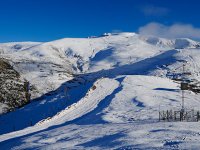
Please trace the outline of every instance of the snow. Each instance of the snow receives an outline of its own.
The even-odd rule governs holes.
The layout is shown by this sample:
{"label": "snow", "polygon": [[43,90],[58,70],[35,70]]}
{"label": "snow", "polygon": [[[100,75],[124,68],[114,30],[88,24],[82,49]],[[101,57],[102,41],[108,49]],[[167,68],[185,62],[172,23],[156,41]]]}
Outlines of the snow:
{"label": "snow", "polygon": [[162,47],[173,48],[174,46],[174,42],[175,44],[174,40],[167,39],[151,36],[140,36],[140,38],[150,44],[160,46],[158,47]]}
{"label": "snow", "polygon": [[[176,110],[181,108],[181,96],[180,85],[172,80],[170,75],[181,70],[176,68],[180,67],[183,61],[187,61],[187,71],[193,72],[190,79],[200,80],[199,76],[200,62],[199,49],[195,46],[200,43],[187,39],[166,39],[155,37],[143,37],[134,33],[120,33],[114,34],[108,33],[101,37],[81,38],[67,38],[44,43],[28,43],[27,47],[22,43],[17,43],[27,48],[21,48],[17,45],[13,52],[13,43],[0,44],[4,52],[0,56],[11,60],[15,68],[27,79],[34,85],[39,92],[36,92],[34,101],[28,105],[13,112],[0,116],[0,148],[5,150],[8,149],[120,149],[198,149],[200,137],[198,122],[158,122],[158,110],[172,109]],[[190,91],[186,91],[185,105],[189,108],[200,109],[200,95]]]}
{"label": "snow", "polygon": [[140,36],[140,39],[145,41],[150,44],[159,46],[160,47],[172,48],[179,49],[191,48],[195,48],[199,47],[200,43],[196,41],[194,41],[190,39],[184,38],[172,39],[168,39],[162,38],[151,36]]}
{"label": "snow", "polygon": [[[151,45],[140,39],[138,34],[133,33],[120,33],[116,34],[112,34],[109,36],[94,38],[66,38],[54,41],[42,43],[25,42],[19,43],[10,43],[0,44],[1,56],[9,60],[18,71],[22,74],[23,78],[25,78],[35,87],[35,91],[31,93],[33,99],[45,94],[46,93],[57,89],[63,83],[72,79],[74,74],[80,74],[84,73],[101,71],[103,69],[110,69],[114,68],[128,64],[137,62],[143,59],[151,57],[157,55],[166,50],[166,48],[160,48],[156,46]],[[12,49],[16,45],[21,45],[22,49]]]}
{"label": "snow", "polygon": [[188,48],[195,48],[196,45],[198,45],[197,42],[194,41],[186,38],[182,38],[180,39],[176,39],[175,42],[175,48],[179,49]]}
{"label": "snow", "polygon": [[[60,124],[65,122],[68,121],[75,120],[73,119],[79,118],[95,109],[100,102],[102,100],[108,95],[109,95],[117,88],[118,84],[119,83],[114,80],[111,80],[107,78],[104,78],[97,80],[94,84],[82,99],[81,99],[76,103],[67,107],[67,108],[58,114],[53,117],[50,121],[53,120],[57,120],[56,122]],[[48,120],[42,121],[42,123],[45,122],[49,122],[49,118]],[[40,124],[41,122],[37,123]],[[65,120],[62,120],[63,119]]]}
{"label": "snow", "polygon": [[[119,76],[113,79],[109,79],[107,78],[98,80],[95,84],[98,87],[94,90],[89,90],[88,94],[76,104],[66,109],[59,114],[50,119],[23,130],[14,132],[0,136],[1,146],[4,149],[62,149],[83,149],[88,148],[95,149],[138,148],[165,148],[163,149],[172,148],[197,148],[199,138],[198,123],[184,122],[158,122],[157,120],[159,107],[166,109],[171,106],[175,108],[180,108],[180,90],[178,90],[178,84],[171,81],[172,80],[150,76],[130,75],[128,76]],[[192,107],[196,107],[200,104],[195,94],[187,93],[192,97],[186,101]],[[92,97],[96,95],[96,99]],[[187,145],[189,141],[191,145]],[[99,93],[102,89],[103,91]]]}
{"label": "snow", "polygon": [[28,48],[36,46],[42,44],[39,42],[12,42],[10,43],[0,43],[0,54],[7,54],[14,53],[18,51],[26,50]]}

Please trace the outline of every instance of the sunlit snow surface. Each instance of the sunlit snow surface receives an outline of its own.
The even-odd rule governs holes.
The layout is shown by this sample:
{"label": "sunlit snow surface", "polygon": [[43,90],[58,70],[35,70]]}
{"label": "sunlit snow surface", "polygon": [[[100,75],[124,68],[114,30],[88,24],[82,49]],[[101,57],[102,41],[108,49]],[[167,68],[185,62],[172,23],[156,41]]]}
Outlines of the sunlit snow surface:
{"label": "sunlit snow surface", "polygon": [[[199,79],[198,75],[200,55],[199,49],[195,49],[194,45],[199,43],[185,39],[178,40],[179,47],[184,49],[177,49],[177,41],[172,40],[141,37],[133,33],[125,33],[103,37],[84,39],[64,39],[46,43],[35,43],[27,48],[19,50],[19,44],[14,53],[11,47],[4,48],[3,57],[12,58],[14,65],[17,61],[21,62],[16,66],[26,78],[30,80],[37,88],[43,90],[40,94],[48,92],[49,84],[57,91],[50,95],[43,96],[25,107],[0,117],[0,149],[86,149],[196,149],[200,146],[199,142],[200,138],[200,128],[198,122],[158,122],[158,111],[169,109],[180,109],[181,99],[180,85],[167,78],[168,74],[173,71],[181,65],[183,60],[188,60],[187,69],[193,74],[191,78]],[[188,91],[186,94],[185,105],[189,108],[200,109],[200,95]],[[42,66],[43,72],[40,72],[41,67],[33,66],[37,61]],[[28,70],[31,65],[35,71]],[[67,72],[64,76],[62,73],[63,70]],[[58,80],[59,72],[62,79]],[[79,74],[78,76],[68,75],[70,74]],[[47,73],[46,77],[41,75]],[[29,65],[25,63],[27,61]]]}

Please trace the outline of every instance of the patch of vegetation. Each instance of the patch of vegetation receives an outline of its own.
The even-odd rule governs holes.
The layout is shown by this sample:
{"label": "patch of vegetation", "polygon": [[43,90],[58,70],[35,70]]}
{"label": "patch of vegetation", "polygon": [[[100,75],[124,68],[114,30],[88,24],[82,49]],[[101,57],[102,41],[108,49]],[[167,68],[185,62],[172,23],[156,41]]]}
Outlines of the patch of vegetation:
{"label": "patch of vegetation", "polygon": [[7,60],[0,58],[0,102],[2,106],[4,104],[5,107],[3,107],[3,113],[9,112],[15,110],[13,109],[17,108],[21,107],[30,102],[30,96],[28,86],[28,82],[20,78],[20,74],[11,66]]}

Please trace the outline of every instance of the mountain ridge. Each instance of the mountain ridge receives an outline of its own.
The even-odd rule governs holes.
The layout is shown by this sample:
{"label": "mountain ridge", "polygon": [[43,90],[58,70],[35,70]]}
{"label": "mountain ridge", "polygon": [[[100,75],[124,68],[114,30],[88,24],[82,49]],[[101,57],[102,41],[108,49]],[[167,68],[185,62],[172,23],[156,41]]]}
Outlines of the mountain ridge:
{"label": "mountain ridge", "polygon": [[[0,56],[9,60],[13,67],[26,79],[35,87],[36,91],[30,91],[34,101],[23,107],[0,117],[2,124],[0,127],[0,142],[6,150],[12,147],[19,148],[30,148],[49,149],[53,146],[57,149],[85,149],[89,147],[93,149],[109,149],[114,148],[119,149],[136,148],[156,148],[167,149],[173,147],[174,144],[170,145],[170,138],[172,142],[180,141],[174,145],[183,148],[187,147],[187,143],[194,143],[193,149],[198,147],[198,138],[194,135],[198,134],[199,127],[192,123],[172,122],[168,124],[162,122],[158,122],[158,111],[168,109],[181,110],[181,93],[179,81],[183,73],[182,65],[185,64],[185,71],[192,74],[186,78],[192,84],[199,84],[200,78],[200,55],[199,42],[193,41],[185,38],[172,40],[155,37],[144,37],[134,33],[123,33],[111,34],[107,33],[100,37],[62,39],[45,43],[34,43],[29,47],[26,46],[19,49],[18,45],[13,48],[14,45],[8,46]],[[189,90],[186,93],[185,103],[188,109],[199,109],[199,94]],[[105,141],[117,144],[102,146]],[[164,138],[163,132],[168,132]]]}

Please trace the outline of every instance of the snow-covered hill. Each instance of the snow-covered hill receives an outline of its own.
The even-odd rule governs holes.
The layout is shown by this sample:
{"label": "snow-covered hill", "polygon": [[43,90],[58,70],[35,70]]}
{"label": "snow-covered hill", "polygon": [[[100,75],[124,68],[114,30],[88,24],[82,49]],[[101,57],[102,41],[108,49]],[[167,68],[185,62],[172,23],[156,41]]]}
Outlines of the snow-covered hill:
{"label": "snow-covered hill", "polygon": [[[139,39],[137,34],[131,33],[122,33],[124,34],[105,36],[106,37],[93,38],[71,39],[70,38],[62,39],[50,42],[42,43],[35,43],[31,42],[21,43],[10,43],[0,44],[1,57],[5,58],[11,61],[16,69],[29,81],[33,84],[37,91],[32,92],[32,98],[35,98],[39,96],[43,95],[48,92],[56,89],[63,83],[67,81],[72,79],[74,74],[81,74],[87,72],[93,72],[98,71],[104,69],[110,69],[119,66],[132,63],[159,53],[160,52],[158,48],[143,41]],[[144,51],[143,53],[139,53],[142,48]],[[130,55],[126,55],[127,52]]]}
{"label": "snow-covered hill", "polygon": [[[197,134],[199,129],[198,123],[192,123],[180,122],[170,123],[158,122],[158,113],[159,109],[177,109],[181,108],[181,97],[180,86],[171,79],[179,77],[182,70],[181,66],[186,62],[186,71],[191,73],[188,79],[196,82],[200,81],[199,74],[200,64],[199,60],[200,56],[199,42],[193,41],[189,39],[166,39],[155,37],[143,37],[134,33],[120,33],[116,34],[105,34],[104,36],[88,38],[67,38],[49,42],[41,43],[10,43],[0,44],[1,57],[8,59],[16,70],[35,87],[35,91],[31,93],[34,100],[28,105],[13,112],[0,116],[0,125],[0,146],[4,149],[103,149],[132,149],[136,148],[149,149],[159,148],[157,149],[179,148],[194,149],[199,147]],[[185,104],[190,108],[200,109],[200,95],[187,90]]]}
{"label": "snow-covered hill", "polygon": [[134,63],[153,56],[161,54],[167,50],[177,48],[175,49],[193,48],[198,47],[200,44],[196,42],[189,39],[181,39],[169,40],[160,38],[146,37],[142,37],[134,33],[120,33],[118,34],[108,34],[105,36],[94,38],[67,38],[49,42],[43,43],[26,42],[18,43],[10,43],[0,44],[0,51],[1,57],[7,58],[12,62],[14,67],[28,80],[34,85],[37,90],[37,92],[32,93],[32,98],[35,98],[48,92],[54,90],[59,87],[62,83],[72,79],[74,74],[76,75],[79,74],[99,71],[103,69],[106,70]]}
{"label": "snow-covered hill", "polygon": [[172,39],[174,40],[170,39],[166,39],[157,37],[150,36],[146,37],[145,36],[141,36],[140,38],[150,44],[160,46],[158,47],[174,48],[178,49],[193,48],[199,48],[200,46],[200,42],[197,42],[190,39],[184,38]]}

